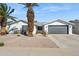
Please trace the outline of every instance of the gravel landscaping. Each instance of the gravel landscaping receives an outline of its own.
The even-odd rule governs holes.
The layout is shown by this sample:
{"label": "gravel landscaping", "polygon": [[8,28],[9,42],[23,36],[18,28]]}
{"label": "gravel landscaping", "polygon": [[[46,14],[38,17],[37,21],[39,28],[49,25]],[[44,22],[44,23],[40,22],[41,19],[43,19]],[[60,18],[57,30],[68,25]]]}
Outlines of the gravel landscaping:
{"label": "gravel landscaping", "polygon": [[19,36],[12,34],[11,34],[4,36],[0,37],[1,41],[3,41],[5,43],[5,47],[27,47],[31,48],[29,47],[38,48],[58,48],[58,46],[52,41],[47,37],[45,37],[40,34],[33,36],[35,37],[30,37],[24,36],[22,35],[18,37]]}

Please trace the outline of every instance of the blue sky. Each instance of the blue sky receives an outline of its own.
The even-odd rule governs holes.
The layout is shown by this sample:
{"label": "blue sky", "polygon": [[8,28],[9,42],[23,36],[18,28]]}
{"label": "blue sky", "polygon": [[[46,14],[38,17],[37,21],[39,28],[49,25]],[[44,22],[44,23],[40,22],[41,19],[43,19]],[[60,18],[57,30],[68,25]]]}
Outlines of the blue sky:
{"label": "blue sky", "polygon": [[[38,6],[39,4],[38,8],[37,6],[33,8],[35,12],[35,20],[44,22],[47,21],[45,22],[52,21],[57,19],[68,20],[66,21],[70,20],[79,19],[79,4],[77,3],[39,3]],[[27,20],[26,16],[27,8],[23,8],[25,7],[23,5],[14,3],[15,4],[11,3],[7,5],[10,6],[15,9],[15,11],[12,15],[16,17],[20,20]]]}

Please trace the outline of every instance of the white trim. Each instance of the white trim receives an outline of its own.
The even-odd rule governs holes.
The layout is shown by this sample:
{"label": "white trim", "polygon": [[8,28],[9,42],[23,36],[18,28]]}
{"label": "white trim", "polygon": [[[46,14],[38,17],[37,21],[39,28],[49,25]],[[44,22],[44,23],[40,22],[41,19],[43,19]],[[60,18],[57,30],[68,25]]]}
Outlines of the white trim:
{"label": "white trim", "polygon": [[70,35],[71,33],[72,35],[72,25],[62,23],[58,21],[54,22],[53,22],[45,25],[44,28],[45,31],[48,35],[48,25],[68,25],[68,29],[70,30],[68,30]]}

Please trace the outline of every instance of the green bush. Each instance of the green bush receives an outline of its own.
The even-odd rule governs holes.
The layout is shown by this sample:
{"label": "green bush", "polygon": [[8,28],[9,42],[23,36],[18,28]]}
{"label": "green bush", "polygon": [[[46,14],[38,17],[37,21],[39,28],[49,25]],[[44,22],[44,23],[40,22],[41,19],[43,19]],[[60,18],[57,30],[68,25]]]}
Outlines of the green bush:
{"label": "green bush", "polygon": [[43,31],[42,35],[43,33],[43,36],[47,37],[46,36],[46,32]]}
{"label": "green bush", "polygon": [[2,42],[0,42],[0,47],[4,46],[4,43]]}
{"label": "green bush", "polygon": [[17,34],[18,38],[20,35],[21,34]]}

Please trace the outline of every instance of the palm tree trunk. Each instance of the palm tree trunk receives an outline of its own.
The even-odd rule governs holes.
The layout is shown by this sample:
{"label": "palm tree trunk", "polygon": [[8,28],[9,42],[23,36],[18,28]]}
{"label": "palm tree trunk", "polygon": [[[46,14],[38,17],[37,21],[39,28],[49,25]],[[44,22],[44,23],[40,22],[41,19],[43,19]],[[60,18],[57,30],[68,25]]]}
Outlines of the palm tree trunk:
{"label": "palm tree trunk", "polygon": [[34,36],[33,35],[34,23],[34,13],[32,9],[32,6],[28,8],[27,14],[28,26],[28,36],[30,37]]}
{"label": "palm tree trunk", "polygon": [[0,16],[0,24],[1,22],[3,19],[3,18],[4,17]]}
{"label": "palm tree trunk", "polygon": [[6,26],[7,24],[6,25],[6,20],[4,18],[1,23],[1,35],[3,35],[7,34]]}

